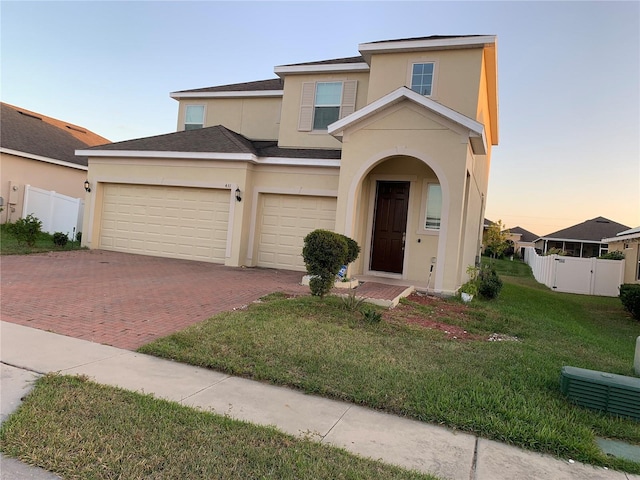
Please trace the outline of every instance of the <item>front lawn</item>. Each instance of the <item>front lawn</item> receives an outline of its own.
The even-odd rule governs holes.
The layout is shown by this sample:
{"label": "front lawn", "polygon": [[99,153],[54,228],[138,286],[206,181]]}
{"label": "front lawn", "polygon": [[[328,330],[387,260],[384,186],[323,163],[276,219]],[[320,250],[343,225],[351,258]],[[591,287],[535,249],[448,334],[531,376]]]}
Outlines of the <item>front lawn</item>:
{"label": "front lawn", "polygon": [[33,392],[29,394],[17,412],[5,422],[0,430],[1,449],[3,453],[56,473],[67,479],[251,479],[264,478],[287,479],[392,479],[437,480],[432,476],[408,471],[352,455],[341,449],[324,445],[308,439],[299,439],[279,432],[272,428],[261,427],[185,407],[176,403],[89,382],[81,378],[50,375],[39,379]]}
{"label": "front lawn", "polygon": [[619,299],[553,293],[533,280],[526,265],[497,262],[498,270],[516,275],[501,274],[505,284],[499,299],[489,302],[476,302],[467,307],[454,299],[445,301],[415,296],[394,310],[384,312],[381,323],[366,323],[359,312],[347,310],[340,298],[284,298],[275,294],[243,310],[224,313],[200,324],[142,347],[139,351],[272,383],[291,386],[307,392],[356,403],[436,424],[441,424],[529,449],[589,463],[640,473],[640,464],[607,457],[595,446],[595,435],[640,444],[640,423],[597,413],[569,404],[559,390],[559,374],[563,364],[632,376],[635,338],[640,335],[640,324],[624,312]]}
{"label": "front lawn", "polygon": [[23,243],[19,243],[14,235],[9,232],[6,223],[0,226],[0,255],[21,255],[35,253],[41,253],[51,251],[62,251],[77,250],[82,248],[79,241],[70,241],[64,246],[56,246],[53,241],[53,235],[42,231],[38,236],[34,246],[30,247]]}

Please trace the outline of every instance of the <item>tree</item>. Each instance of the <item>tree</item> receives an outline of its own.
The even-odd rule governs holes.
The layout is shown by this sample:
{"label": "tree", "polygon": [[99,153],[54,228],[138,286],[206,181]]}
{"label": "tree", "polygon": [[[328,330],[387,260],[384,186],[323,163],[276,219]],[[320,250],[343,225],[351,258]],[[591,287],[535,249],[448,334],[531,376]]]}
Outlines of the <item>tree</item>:
{"label": "tree", "polygon": [[491,224],[488,229],[485,236],[485,251],[490,254],[492,258],[497,258],[501,256],[509,246],[508,241],[508,237],[510,236],[510,232],[500,220]]}

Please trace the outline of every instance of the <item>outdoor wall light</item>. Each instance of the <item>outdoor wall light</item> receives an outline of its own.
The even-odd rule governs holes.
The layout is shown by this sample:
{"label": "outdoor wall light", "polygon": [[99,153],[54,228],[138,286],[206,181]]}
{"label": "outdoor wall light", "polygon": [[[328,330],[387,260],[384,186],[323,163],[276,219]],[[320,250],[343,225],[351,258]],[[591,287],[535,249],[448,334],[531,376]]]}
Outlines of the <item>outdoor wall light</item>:
{"label": "outdoor wall light", "polygon": [[240,202],[242,201],[241,192],[238,186],[235,191],[235,197],[238,202]]}
{"label": "outdoor wall light", "polygon": [[87,192],[91,192],[90,182],[87,180],[85,180],[84,185],[85,191]]}

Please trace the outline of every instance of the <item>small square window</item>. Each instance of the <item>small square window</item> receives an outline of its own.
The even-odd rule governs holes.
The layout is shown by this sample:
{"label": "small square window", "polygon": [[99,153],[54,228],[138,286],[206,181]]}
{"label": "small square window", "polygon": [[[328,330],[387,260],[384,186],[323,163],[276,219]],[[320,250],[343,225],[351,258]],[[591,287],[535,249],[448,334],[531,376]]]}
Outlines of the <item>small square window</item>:
{"label": "small square window", "polygon": [[432,94],[433,79],[434,73],[434,63],[430,62],[431,63],[415,63],[412,68],[411,89],[422,95],[429,96]]}
{"label": "small square window", "polygon": [[204,127],[204,105],[187,105],[185,112],[185,130],[190,130],[199,129]]}

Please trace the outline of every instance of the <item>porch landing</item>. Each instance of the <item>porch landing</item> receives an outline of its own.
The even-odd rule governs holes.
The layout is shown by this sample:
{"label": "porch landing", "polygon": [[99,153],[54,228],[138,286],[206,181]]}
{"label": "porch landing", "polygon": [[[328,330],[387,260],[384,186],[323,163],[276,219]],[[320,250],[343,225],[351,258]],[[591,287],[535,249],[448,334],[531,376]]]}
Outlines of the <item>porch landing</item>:
{"label": "porch landing", "polygon": [[393,308],[399,303],[400,299],[408,296],[416,289],[412,286],[400,285],[396,285],[371,281],[365,281],[353,290],[357,298],[364,298],[365,302],[389,308]]}

